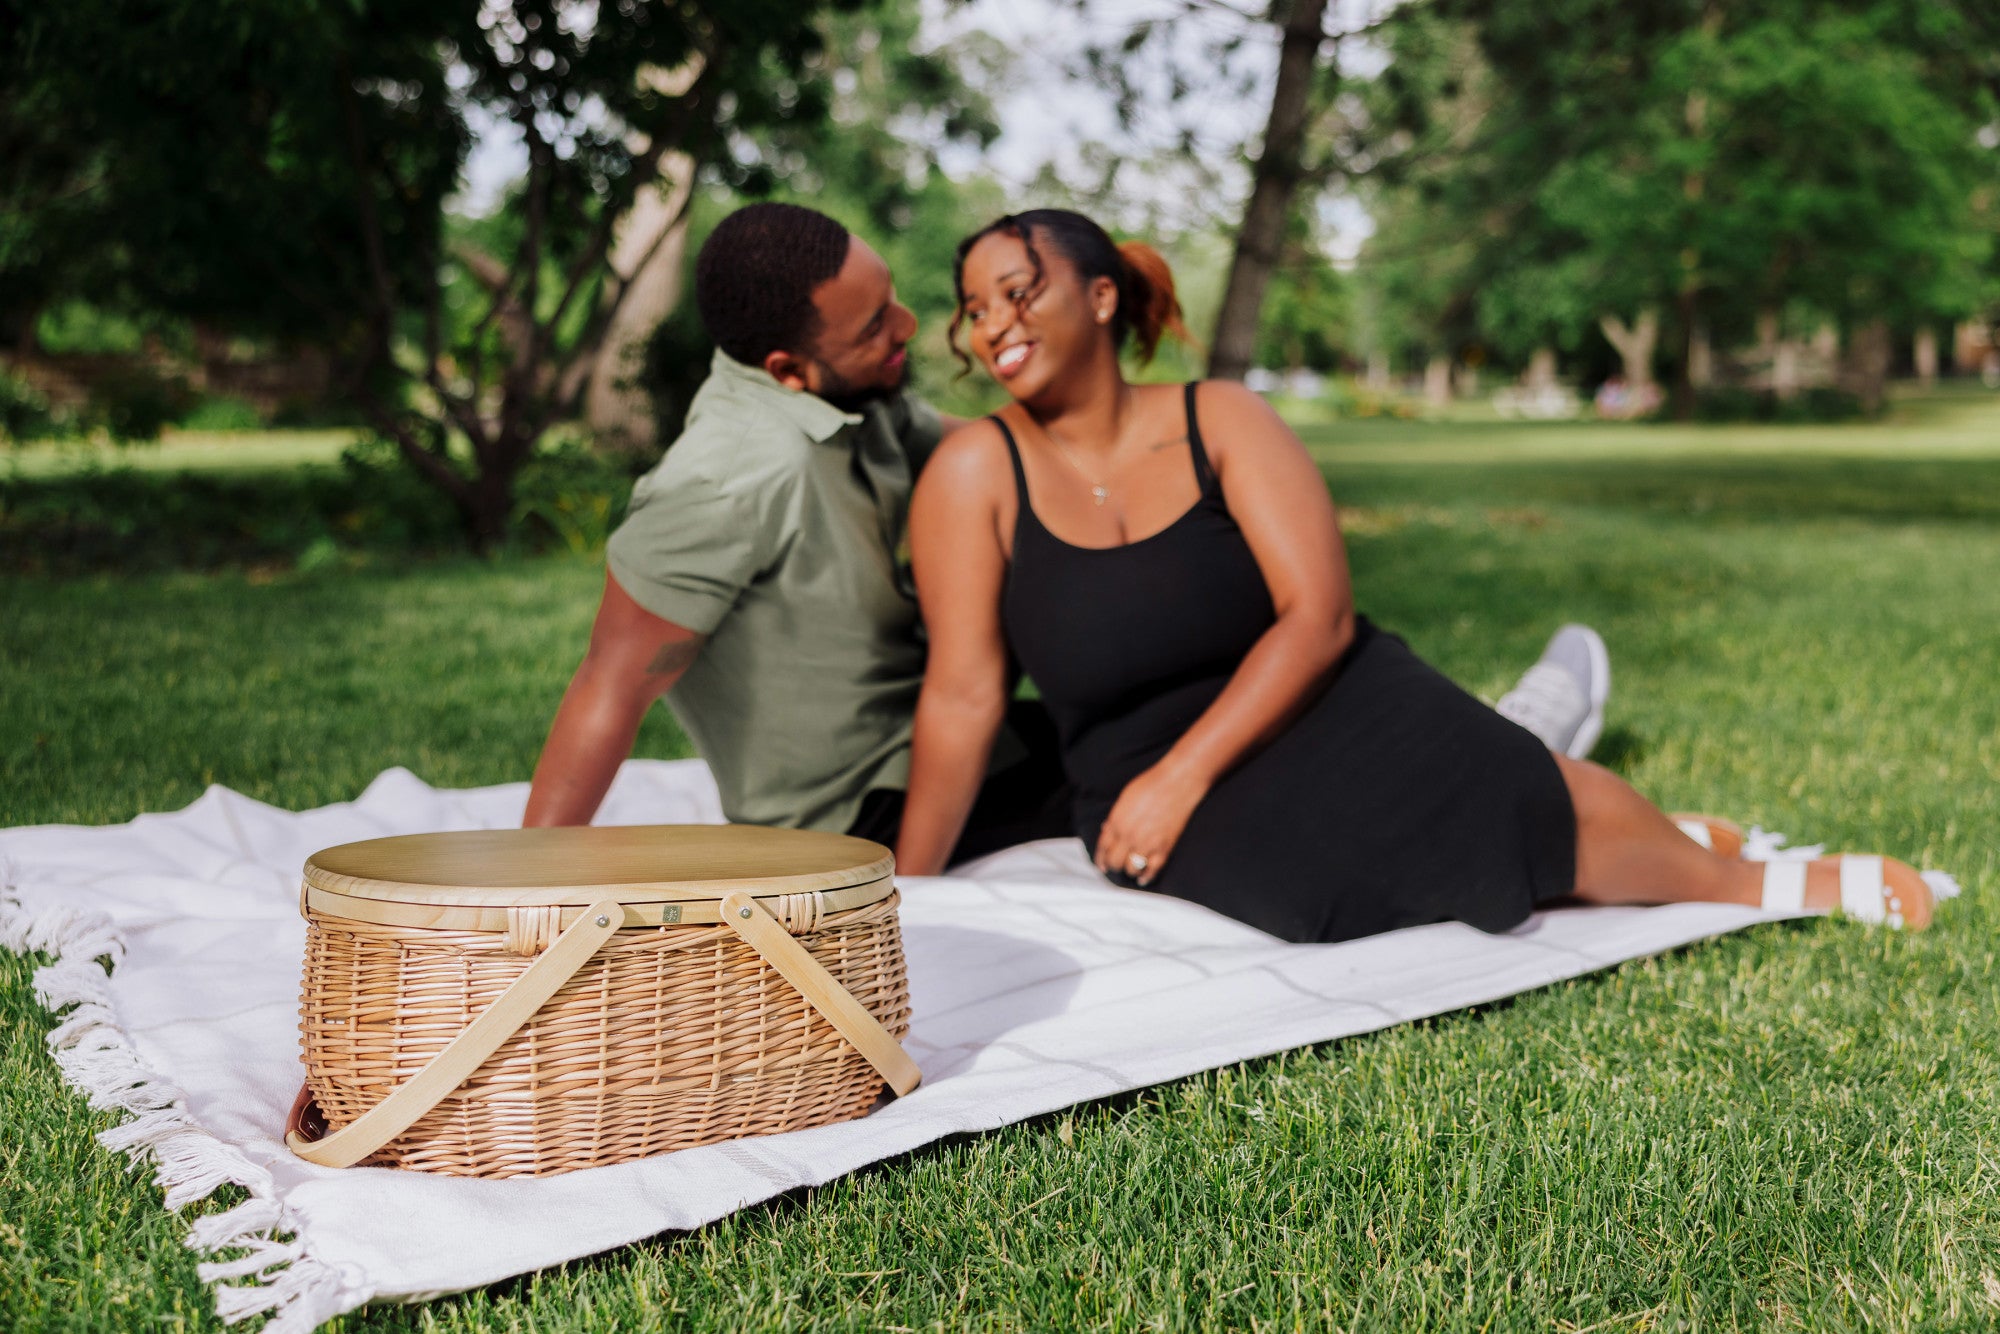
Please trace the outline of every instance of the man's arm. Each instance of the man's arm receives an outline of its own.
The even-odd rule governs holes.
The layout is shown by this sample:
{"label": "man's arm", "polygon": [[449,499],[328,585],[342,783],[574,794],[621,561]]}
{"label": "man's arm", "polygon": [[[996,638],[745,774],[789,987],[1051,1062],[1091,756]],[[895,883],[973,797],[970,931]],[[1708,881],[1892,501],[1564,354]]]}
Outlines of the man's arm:
{"label": "man's arm", "polygon": [[592,820],[622,761],[629,756],[645,711],[676,682],[698,654],[706,636],[656,616],[641,608],[609,574],[586,654],[563,697],[534,774],[523,826],[586,825]]}

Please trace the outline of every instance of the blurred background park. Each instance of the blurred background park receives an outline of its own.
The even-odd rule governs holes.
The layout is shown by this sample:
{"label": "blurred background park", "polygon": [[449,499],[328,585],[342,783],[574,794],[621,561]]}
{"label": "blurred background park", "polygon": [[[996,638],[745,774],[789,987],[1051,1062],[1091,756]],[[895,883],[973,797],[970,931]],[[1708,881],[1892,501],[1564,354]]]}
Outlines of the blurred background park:
{"label": "blurred background park", "polygon": [[[2000,14],[1981,0],[1419,0],[1298,0],[1265,8],[1234,0],[624,3],[10,3],[0,90],[0,563],[13,570],[320,563],[390,552],[595,547],[618,516],[628,482],[671,440],[709,351],[684,290],[690,258],[717,217],[752,197],[804,199],[838,216],[883,251],[921,322],[918,388],[961,413],[994,404],[983,377],[961,378],[946,345],[955,239],[1003,211],[1036,204],[1072,205],[1170,252],[1201,346],[1172,348],[1153,374],[1246,377],[1308,426],[1369,419],[1792,423],[1881,418],[1897,385],[2000,388]],[[231,470],[233,482],[180,480],[198,468]]]}
{"label": "blurred background park", "polygon": [[[1660,802],[1956,872],[1968,891],[1916,938],[1829,924],[1759,928],[1486,1009],[1234,1068],[933,1149],[714,1224],[444,1302],[344,1316],[340,1329],[772,1328],[1987,1329],[2000,1319],[2000,895],[2000,689],[2000,8],[1990,0],[945,0],[0,0],[0,825],[113,822],[188,803],[214,782],[291,809],[348,799],[391,764],[444,788],[525,780],[586,638],[629,487],[670,441],[709,355],[685,294],[690,257],[721,215],[750,198],[805,200],[838,216],[883,252],[919,319],[918,389],[959,413],[999,401],[947,351],[954,241],[1003,210],[1067,203],[1169,252],[1201,346],[1170,346],[1147,376],[1239,375],[1273,396],[1321,465],[1340,504],[1360,605],[1470,689],[1497,698],[1564,619],[1593,623],[1610,643],[1616,686],[1598,757]],[[179,1219],[90,1136],[114,1123],[59,1083],[27,961],[0,950],[0,1328],[217,1328]],[[667,711],[652,711],[638,753],[689,754]]]}

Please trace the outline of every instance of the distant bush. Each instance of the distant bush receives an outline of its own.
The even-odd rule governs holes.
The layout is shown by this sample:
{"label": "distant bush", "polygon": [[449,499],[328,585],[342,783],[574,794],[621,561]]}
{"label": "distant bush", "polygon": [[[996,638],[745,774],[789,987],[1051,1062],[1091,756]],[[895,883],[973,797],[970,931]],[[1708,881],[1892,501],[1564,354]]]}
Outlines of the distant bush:
{"label": "distant bush", "polygon": [[705,332],[691,301],[683,301],[659,324],[647,342],[639,378],[652,399],[659,435],[655,455],[670,446],[682,429],[695,392],[708,375],[715,348]]}
{"label": "distant bush", "polygon": [[1735,386],[1720,386],[1698,392],[1694,405],[1695,420],[1712,423],[1760,423],[1783,424],[1826,423],[1858,419],[1868,415],[1859,396],[1833,387],[1812,387],[1785,399],[1771,391]]}
{"label": "distant bush", "polygon": [[338,477],[319,486],[318,493],[329,535],[350,549],[434,552],[465,548],[464,528],[448,500],[415,473],[390,440],[368,435],[343,451]]}
{"label": "distant bush", "polygon": [[632,466],[593,451],[574,441],[538,453],[517,478],[514,518],[522,540],[537,548],[554,545],[581,555],[601,551],[625,511],[635,479]]}
{"label": "distant bush", "polygon": [[[370,439],[348,448],[337,467],[318,465],[244,473],[165,472],[120,467],[49,476],[0,475],[0,573],[70,574],[245,567],[318,569],[374,559],[455,555],[467,549],[463,522],[448,501],[416,475],[388,442]],[[559,550],[588,554],[600,550],[624,512],[634,478],[627,469],[569,441],[539,452],[523,470],[517,489],[515,550],[526,553]]]}
{"label": "distant bush", "polygon": [[203,397],[178,423],[183,429],[209,431],[255,430],[263,428],[268,424],[255,406],[244,400],[226,395]]}
{"label": "distant bush", "polygon": [[58,425],[45,398],[23,379],[0,369],[0,442],[28,442],[55,433]]}
{"label": "distant bush", "polygon": [[200,400],[186,380],[157,370],[144,363],[133,363],[104,376],[90,388],[89,424],[103,429],[116,441],[147,441],[157,439],[166,426],[178,423],[195,409]]}

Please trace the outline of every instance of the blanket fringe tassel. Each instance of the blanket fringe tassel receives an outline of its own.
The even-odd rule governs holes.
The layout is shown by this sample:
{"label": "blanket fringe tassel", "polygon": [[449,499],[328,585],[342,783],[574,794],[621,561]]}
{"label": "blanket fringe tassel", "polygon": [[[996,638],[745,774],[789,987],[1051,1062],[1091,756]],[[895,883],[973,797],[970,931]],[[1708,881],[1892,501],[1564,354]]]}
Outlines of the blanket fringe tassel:
{"label": "blanket fringe tassel", "polygon": [[124,1111],[131,1118],[97,1135],[100,1144],[139,1163],[151,1162],[167,1208],[177,1211],[232,1183],[251,1193],[248,1201],[192,1222],[186,1244],[200,1255],[234,1254],[197,1265],[199,1279],[214,1286],[217,1315],[227,1324],[268,1313],[262,1334],[307,1334],[325,1321],[365,1303],[373,1294],[346,1272],[307,1255],[276,1195],[268,1173],[191,1121],[180,1088],[145,1066],[117,1026],[109,994],[110,972],[123,959],[124,945],[107,918],[65,905],[31,912],[15,891],[12,869],[0,864],[0,946],[19,954],[46,953],[56,959],[33,976],[37,998],[62,1020],[46,1039],[66,1082],[83,1093],[94,1111]]}

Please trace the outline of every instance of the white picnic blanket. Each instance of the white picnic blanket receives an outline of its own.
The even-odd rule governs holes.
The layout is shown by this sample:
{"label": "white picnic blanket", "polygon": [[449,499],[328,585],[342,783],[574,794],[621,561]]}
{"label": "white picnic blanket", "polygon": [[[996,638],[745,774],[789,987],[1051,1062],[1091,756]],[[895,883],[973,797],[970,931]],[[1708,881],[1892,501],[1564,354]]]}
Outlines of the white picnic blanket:
{"label": "white picnic blanket", "polygon": [[[218,1258],[202,1267],[225,1319],[272,1313],[266,1330],[297,1334],[372,1300],[411,1300],[474,1287],[674,1229],[690,1229],[792,1188],[819,1183],[954,1133],[978,1131],[1229,1063],[1479,1004],[1768,919],[1750,909],[1713,905],[1553,911],[1502,937],[1447,923],[1327,947],[1287,945],[1191,904],[1105,885],[1073,840],[1042,842],[1000,853],[951,878],[903,880],[903,916],[915,1015],[908,1047],[926,1074],[922,1088],[858,1121],[551,1178],[478,1181],[380,1169],[324,1170],[293,1157],[280,1141],[286,1112],[301,1079],[296,1006],[304,928],[296,912],[300,865],[317,848],[382,834],[517,825],[526,784],[447,792],[391,768],[355,802],[290,813],[215,786],[187,809],[103,828],[44,826],[0,831],[0,944],[58,955],[35,979],[45,1005],[67,1015],[50,1042],[68,1080],[101,1106],[133,1114],[100,1141],[154,1161],[170,1208],[235,1182],[251,1199],[193,1223],[188,1244]],[[697,761],[627,763],[601,813],[601,823],[711,822],[721,818],[709,773]]]}

